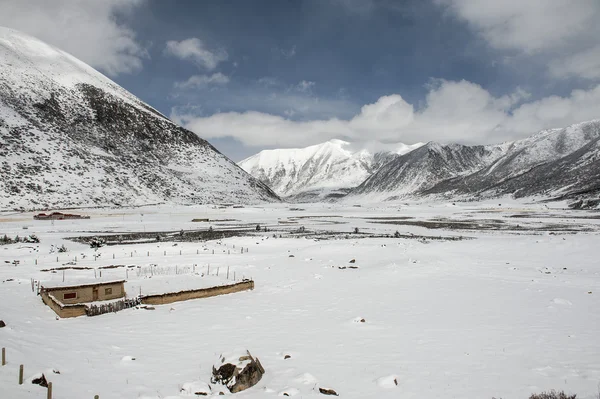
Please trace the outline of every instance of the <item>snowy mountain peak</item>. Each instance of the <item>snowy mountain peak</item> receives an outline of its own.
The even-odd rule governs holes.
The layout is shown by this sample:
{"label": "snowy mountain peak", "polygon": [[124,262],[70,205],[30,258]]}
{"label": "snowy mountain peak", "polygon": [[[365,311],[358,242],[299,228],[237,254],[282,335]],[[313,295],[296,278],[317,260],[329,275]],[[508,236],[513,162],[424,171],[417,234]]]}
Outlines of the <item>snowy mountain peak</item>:
{"label": "snowy mountain peak", "polygon": [[323,143],[303,148],[265,150],[238,163],[243,169],[268,185],[278,194],[284,196],[295,196],[299,199],[311,200],[320,199],[326,196],[336,196],[344,193],[349,189],[358,185],[387,162],[399,154],[407,153],[423,144],[407,145],[400,143],[388,146],[388,151],[374,151],[367,148],[352,150],[352,144],[344,140],[334,139]]}

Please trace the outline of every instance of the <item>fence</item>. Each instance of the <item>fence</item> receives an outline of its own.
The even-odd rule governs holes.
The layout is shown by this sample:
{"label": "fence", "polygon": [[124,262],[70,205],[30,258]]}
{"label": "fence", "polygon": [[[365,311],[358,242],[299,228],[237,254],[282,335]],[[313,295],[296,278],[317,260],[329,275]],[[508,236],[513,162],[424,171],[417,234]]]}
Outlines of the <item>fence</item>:
{"label": "fence", "polygon": [[103,314],[115,312],[141,305],[141,299],[138,297],[134,298],[121,300],[105,304],[97,305],[92,305],[86,306],[85,312],[87,316],[95,316]]}

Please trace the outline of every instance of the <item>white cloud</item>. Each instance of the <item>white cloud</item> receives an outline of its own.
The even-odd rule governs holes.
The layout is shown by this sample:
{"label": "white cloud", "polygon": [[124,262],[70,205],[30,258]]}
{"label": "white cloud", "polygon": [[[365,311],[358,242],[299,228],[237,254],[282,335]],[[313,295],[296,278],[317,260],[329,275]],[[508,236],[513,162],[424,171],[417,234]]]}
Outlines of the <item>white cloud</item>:
{"label": "white cloud", "polygon": [[589,79],[600,79],[600,56],[597,50],[598,37],[600,37],[600,25],[597,21],[600,17],[600,2],[596,0],[469,0],[435,0],[439,4],[445,6],[452,14],[465,21],[493,47],[497,49],[518,51],[530,55],[539,55],[550,59],[550,72],[553,77],[567,77],[574,76]]}
{"label": "white cloud", "polygon": [[176,82],[174,87],[181,89],[185,89],[202,88],[206,87],[210,85],[224,85],[230,82],[229,77],[219,72],[211,75],[194,75],[190,77],[190,78],[183,82]]}
{"label": "white cloud", "polygon": [[592,80],[600,79],[600,45],[599,45],[580,52],[569,57],[563,57],[553,60],[549,66],[551,75],[555,77],[580,77]]}
{"label": "white cloud", "polygon": [[316,83],[312,81],[309,81],[303,80],[297,84],[295,88],[298,91],[304,93],[311,92]]}
{"label": "white cloud", "polygon": [[30,34],[71,54],[94,67],[112,76],[124,73],[132,73],[142,68],[142,60],[148,56],[144,48],[139,44],[133,31],[123,24],[117,21],[116,16],[126,16],[142,4],[144,0],[108,0],[96,1],[74,0],[3,0],[0,5],[0,25],[18,30]]}
{"label": "white cloud", "polygon": [[194,62],[199,66],[209,70],[214,70],[218,65],[220,63],[228,59],[228,54],[224,49],[209,50],[201,40],[197,38],[189,38],[181,41],[168,41],[166,44],[165,53],[174,56],[183,60],[189,60]]}
{"label": "white cloud", "polygon": [[372,104],[367,104],[353,117],[347,120],[333,118],[324,120],[296,121],[279,116],[252,111],[243,113],[231,112],[202,117],[189,113],[173,112],[172,119],[205,138],[215,138],[232,137],[249,146],[303,146],[322,142],[332,138],[342,138],[360,142],[374,141],[410,143],[432,141],[478,144],[499,142],[527,136],[545,128],[562,127],[570,124],[600,117],[597,105],[600,101],[600,85],[587,91],[575,90],[567,97],[549,97],[537,101],[522,103],[529,97],[528,93],[518,89],[511,95],[496,97],[478,85],[465,81],[458,82],[441,80],[431,87],[424,106],[418,110],[397,94],[382,97]]}

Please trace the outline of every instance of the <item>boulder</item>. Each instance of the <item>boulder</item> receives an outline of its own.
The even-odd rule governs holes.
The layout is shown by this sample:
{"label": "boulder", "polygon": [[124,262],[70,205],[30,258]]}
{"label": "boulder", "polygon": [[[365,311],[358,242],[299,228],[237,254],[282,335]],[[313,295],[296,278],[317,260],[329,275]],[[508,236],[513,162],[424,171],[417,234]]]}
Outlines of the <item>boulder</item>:
{"label": "boulder", "polygon": [[265,371],[258,358],[254,358],[249,351],[244,352],[222,355],[213,367],[211,382],[215,384],[219,383],[227,387],[231,393],[236,393],[247,389],[257,384],[261,379]]}
{"label": "boulder", "polygon": [[0,328],[2,328],[6,326],[5,322],[2,320],[0,320]]}

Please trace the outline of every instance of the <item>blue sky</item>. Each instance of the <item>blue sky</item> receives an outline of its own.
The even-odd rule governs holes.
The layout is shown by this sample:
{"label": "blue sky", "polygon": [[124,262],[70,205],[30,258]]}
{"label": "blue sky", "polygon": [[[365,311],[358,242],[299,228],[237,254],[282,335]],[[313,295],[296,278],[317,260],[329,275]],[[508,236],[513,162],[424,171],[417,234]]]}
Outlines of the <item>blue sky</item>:
{"label": "blue sky", "polygon": [[596,0],[497,1],[485,0],[305,0],[210,1],[110,0],[99,2],[56,0],[51,6],[42,0],[1,0],[0,24],[29,32],[81,58],[160,111],[205,138],[236,161],[266,148],[304,146],[339,137],[360,144],[373,141],[384,143],[428,141],[475,143],[487,143],[520,138],[540,130],[600,117],[600,30],[596,22],[600,16],[600,3]]}

